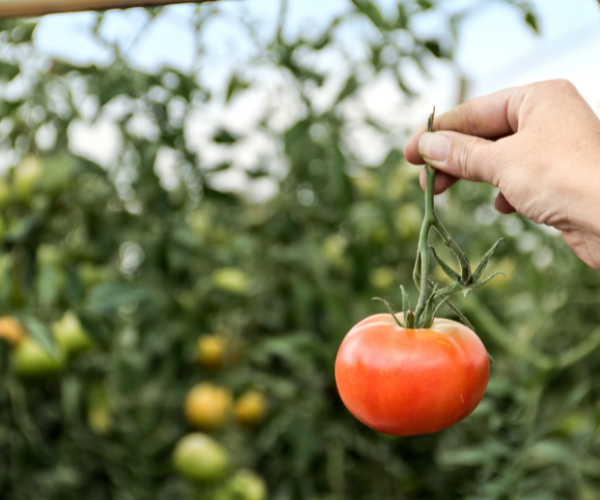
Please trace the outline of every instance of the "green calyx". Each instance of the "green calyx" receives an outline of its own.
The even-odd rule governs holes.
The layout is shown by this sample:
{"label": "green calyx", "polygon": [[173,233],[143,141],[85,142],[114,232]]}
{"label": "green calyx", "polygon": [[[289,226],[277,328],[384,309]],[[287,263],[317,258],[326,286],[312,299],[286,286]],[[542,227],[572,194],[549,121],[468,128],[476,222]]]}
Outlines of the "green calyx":
{"label": "green calyx", "polygon": [[[505,275],[500,271],[484,278],[482,276],[493,254],[504,239],[499,239],[483,257],[476,269],[472,271],[469,260],[444,227],[435,210],[434,203],[434,184],[436,169],[430,165],[426,164],[425,213],[420,233],[418,250],[413,275],[413,279],[420,293],[419,300],[414,313],[410,309],[407,291],[401,286],[403,306],[403,321],[399,320],[387,302],[383,299],[375,298],[382,301],[399,326],[409,329],[418,328],[428,328],[432,325],[437,313],[441,306],[446,305],[456,314],[463,323],[472,328],[467,319],[449,299],[450,295],[455,292],[461,291],[465,297],[473,290],[483,285],[499,274]],[[434,248],[429,245],[429,234],[431,227],[435,229],[455,255],[460,266],[460,273],[456,271],[439,257]],[[452,284],[441,288],[430,278],[430,269],[429,250],[446,275],[452,280]],[[427,132],[433,132],[435,107],[428,120]]]}

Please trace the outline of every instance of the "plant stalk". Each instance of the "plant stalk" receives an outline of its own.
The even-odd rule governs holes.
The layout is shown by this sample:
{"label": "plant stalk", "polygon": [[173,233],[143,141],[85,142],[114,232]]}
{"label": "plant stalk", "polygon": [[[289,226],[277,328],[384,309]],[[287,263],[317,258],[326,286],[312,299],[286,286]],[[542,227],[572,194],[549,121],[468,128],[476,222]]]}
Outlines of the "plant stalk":
{"label": "plant stalk", "polygon": [[[425,164],[426,174],[425,205],[425,213],[419,239],[419,252],[421,268],[419,300],[415,312],[415,321],[418,328],[422,324],[421,320],[426,306],[428,292],[429,260],[429,246],[428,241],[430,228],[435,224],[434,197],[434,190],[435,170],[431,165]],[[431,132],[433,127],[433,112],[429,119],[428,128],[428,132]]]}

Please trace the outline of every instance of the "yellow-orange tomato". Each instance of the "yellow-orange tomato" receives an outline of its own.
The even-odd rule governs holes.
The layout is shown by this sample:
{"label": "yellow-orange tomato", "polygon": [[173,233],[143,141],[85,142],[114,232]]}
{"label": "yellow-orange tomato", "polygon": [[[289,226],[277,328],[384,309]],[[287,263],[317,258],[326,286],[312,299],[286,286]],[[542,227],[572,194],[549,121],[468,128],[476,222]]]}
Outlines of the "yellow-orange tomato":
{"label": "yellow-orange tomato", "polygon": [[429,329],[407,329],[399,327],[390,314],[378,314],[367,318],[352,328],[343,341],[337,355],[335,370],[336,383],[343,402],[353,415],[368,426],[378,431],[392,435],[409,436],[433,433],[454,425],[470,414],[480,402],[487,387],[489,374],[489,359],[485,348],[478,336],[464,325],[447,319],[436,319]]}
{"label": "yellow-orange tomato", "polygon": [[220,369],[224,365],[225,359],[226,344],[224,339],[218,335],[203,335],[198,340],[196,346],[196,356],[199,363],[204,367],[208,369],[215,370]]}
{"label": "yellow-orange tomato", "polygon": [[261,391],[255,390],[250,390],[240,396],[236,402],[234,410],[234,414],[237,422],[243,425],[253,426],[259,424],[264,419],[267,408],[267,403],[265,395]]}
{"label": "yellow-orange tomato", "polygon": [[13,345],[19,344],[25,337],[26,333],[22,326],[16,318],[9,316],[4,317],[0,318],[0,337],[8,342]]}
{"label": "yellow-orange tomato", "polygon": [[230,391],[225,388],[216,386],[208,383],[201,383],[194,386],[188,393],[185,403],[185,415],[189,424],[196,427],[207,430],[212,430],[222,427],[227,420],[231,411],[232,399]]}

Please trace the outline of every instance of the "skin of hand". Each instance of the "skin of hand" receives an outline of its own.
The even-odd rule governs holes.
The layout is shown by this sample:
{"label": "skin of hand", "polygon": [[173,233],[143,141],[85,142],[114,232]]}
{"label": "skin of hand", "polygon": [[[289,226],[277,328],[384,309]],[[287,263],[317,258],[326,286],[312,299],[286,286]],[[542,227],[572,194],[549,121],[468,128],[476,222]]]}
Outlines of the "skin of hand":
{"label": "skin of hand", "polygon": [[[600,271],[600,121],[572,83],[565,80],[552,80],[503,90],[462,104],[435,119],[433,133],[427,133],[424,126],[410,138],[404,149],[405,158],[412,164],[428,163],[438,169],[435,181],[436,194],[444,191],[459,179],[492,184],[500,189],[494,203],[497,210],[505,214],[517,211],[534,222],[551,226],[561,231],[565,241],[584,262]],[[421,185],[424,186],[424,171],[421,177]]]}

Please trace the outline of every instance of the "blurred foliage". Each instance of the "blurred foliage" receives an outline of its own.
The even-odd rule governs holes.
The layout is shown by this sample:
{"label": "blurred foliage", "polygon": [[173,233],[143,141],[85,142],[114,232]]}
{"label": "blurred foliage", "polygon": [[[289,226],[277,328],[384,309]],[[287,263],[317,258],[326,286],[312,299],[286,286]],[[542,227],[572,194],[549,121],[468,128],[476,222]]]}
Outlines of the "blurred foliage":
{"label": "blurred foliage", "polygon": [[[78,67],[40,55],[30,42],[34,23],[3,20],[0,26],[0,156],[14,164],[0,179],[0,314],[17,317],[30,338],[53,363],[53,373],[35,377],[19,375],[17,347],[0,340],[0,488],[2,499],[206,499],[210,493],[187,483],[172,471],[172,452],[178,440],[192,431],[184,419],[185,394],[199,382],[227,387],[236,399],[252,390],[266,399],[254,426],[241,426],[232,421],[210,435],[229,451],[234,477],[218,498],[233,498],[252,470],[265,479],[272,499],[451,499],[591,500],[600,498],[600,404],[599,274],[582,265],[555,233],[515,216],[498,216],[491,207],[491,190],[482,185],[461,183],[437,200],[439,213],[461,247],[476,260],[501,234],[507,237],[493,264],[508,273],[460,303],[495,360],[487,393],[476,412],[457,426],[435,435],[396,439],[365,428],[346,411],[336,393],[333,370],[337,347],[352,324],[382,308],[370,298],[380,294],[399,304],[398,284],[410,285],[423,199],[414,169],[393,146],[379,167],[367,167],[354,157],[343,139],[347,117],[339,108],[366,84],[354,66],[330,107],[317,112],[308,90],[324,85],[326,74],[304,62],[300,54],[318,52],[336,44],[336,29],[357,18],[376,27],[381,36],[371,39],[369,63],[373,75],[389,71],[407,95],[418,91],[407,87],[398,58],[412,61],[425,70],[431,58],[452,58],[454,42],[446,37],[422,39],[412,31],[411,19],[439,6],[434,1],[403,1],[390,17],[369,0],[354,0],[354,10],[338,19],[315,40],[276,38],[265,44],[259,61],[288,76],[303,105],[303,114],[284,130],[270,129],[288,169],[283,177],[258,164],[247,171],[248,180],[269,178],[279,186],[276,194],[264,204],[217,189],[210,179],[232,167],[226,163],[209,171],[186,145],[183,122],[172,110],[183,103],[184,115],[216,99],[191,76],[169,68],[147,75],[128,66],[116,48],[114,61],[106,67]],[[75,120],[93,123],[109,105],[120,108],[116,121],[124,143],[116,162],[105,168],[69,152],[67,131]],[[166,188],[155,168],[157,154],[164,146],[177,152],[179,182]],[[222,106],[261,84],[239,73],[229,81]],[[213,142],[232,148],[241,137],[223,128],[214,131]],[[199,353],[198,338],[211,333],[224,340],[206,354]],[[155,133],[139,134],[130,123],[136,113],[143,115]],[[194,21],[198,30],[216,7],[202,6]],[[537,27],[530,8],[522,2],[510,2],[523,11],[524,21]],[[458,33],[461,13],[446,18],[450,32]],[[370,119],[365,123],[385,135],[385,126]],[[1,336],[16,339],[14,322],[3,322],[13,329]],[[199,364],[198,359],[223,355],[216,362]],[[398,35],[411,42],[395,47]]]}

